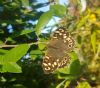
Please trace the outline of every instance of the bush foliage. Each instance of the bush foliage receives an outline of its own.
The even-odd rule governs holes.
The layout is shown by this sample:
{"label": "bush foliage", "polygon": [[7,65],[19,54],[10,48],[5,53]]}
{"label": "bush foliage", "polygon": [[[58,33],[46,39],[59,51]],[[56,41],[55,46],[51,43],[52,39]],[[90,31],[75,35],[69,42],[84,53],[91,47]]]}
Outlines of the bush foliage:
{"label": "bush foliage", "polygon": [[[92,88],[92,87],[96,88],[100,88],[100,1],[98,0],[83,0],[69,0],[69,4],[63,5],[62,5],[56,0],[51,2],[51,0],[47,2],[43,3],[39,3],[38,4],[36,0],[0,0],[0,88]],[[54,72],[54,73],[46,75],[43,71],[41,66],[45,50],[46,50],[46,43],[49,42],[50,36],[51,33],[53,28],[58,27],[60,27],[63,26],[73,35],[75,42],[75,46],[74,51],[70,53],[71,59],[69,65]],[[54,24],[50,26],[47,25],[52,18],[53,20],[55,16],[56,17],[60,18],[60,20]],[[39,8],[45,7],[46,6],[50,6],[50,8],[47,12],[38,11]],[[48,29],[48,33],[41,33],[41,31],[47,29]]]}

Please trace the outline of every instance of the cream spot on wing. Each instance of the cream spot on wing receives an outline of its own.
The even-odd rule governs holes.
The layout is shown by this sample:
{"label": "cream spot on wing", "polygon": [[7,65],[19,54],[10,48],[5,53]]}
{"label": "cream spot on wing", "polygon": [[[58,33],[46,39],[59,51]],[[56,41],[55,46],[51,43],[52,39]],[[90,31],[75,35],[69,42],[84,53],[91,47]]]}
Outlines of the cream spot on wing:
{"label": "cream spot on wing", "polygon": [[67,38],[66,34],[65,36],[64,34],[63,38]]}
{"label": "cream spot on wing", "polygon": [[61,33],[59,31],[55,31],[55,33]]}
{"label": "cream spot on wing", "polygon": [[50,67],[46,68],[43,69],[47,70],[50,70]]}
{"label": "cream spot on wing", "polygon": [[68,34],[63,34],[65,36]]}
{"label": "cream spot on wing", "polygon": [[48,63],[49,66],[51,66],[51,63]]}
{"label": "cream spot on wing", "polygon": [[55,35],[53,38],[57,38]]}
{"label": "cream spot on wing", "polygon": [[57,62],[59,62],[59,59],[57,59]]}
{"label": "cream spot on wing", "polygon": [[54,61],[54,65],[57,65],[56,61],[55,63]]}
{"label": "cream spot on wing", "polygon": [[66,43],[66,40],[64,40],[64,43]]}
{"label": "cream spot on wing", "polygon": [[45,63],[43,63],[44,66],[49,66]]}
{"label": "cream spot on wing", "polygon": [[55,67],[52,63],[52,67],[54,68]]}
{"label": "cream spot on wing", "polygon": [[59,31],[64,32],[64,30],[62,29]]}
{"label": "cream spot on wing", "polygon": [[72,39],[68,38],[66,40],[70,41]]}
{"label": "cream spot on wing", "polygon": [[59,29],[61,31],[64,29]]}
{"label": "cream spot on wing", "polygon": [[62,33],[59,33],[59,35],[62,35]]}
{"label": "cream spot on wing", "polygon": [[49,57],[47,56],[44,57],[47,59],[49,59]]}

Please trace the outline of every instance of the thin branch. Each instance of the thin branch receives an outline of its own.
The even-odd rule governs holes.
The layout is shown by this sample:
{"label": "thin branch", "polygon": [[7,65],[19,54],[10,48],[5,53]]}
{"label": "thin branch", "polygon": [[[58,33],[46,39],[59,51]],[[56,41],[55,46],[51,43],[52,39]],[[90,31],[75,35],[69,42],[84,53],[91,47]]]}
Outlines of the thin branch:
{"label": "thin branch", "polygon": [[[19,46],[17,45],[10,45],[2,44],[1,46],[0,44],[0,48],[1,48],[10,47],[8,48]],[[47,44],[47,42],[36,42],[34,43],[29,43],[28,45],[30,46],[34,44],[40,44],[38,43]]]}

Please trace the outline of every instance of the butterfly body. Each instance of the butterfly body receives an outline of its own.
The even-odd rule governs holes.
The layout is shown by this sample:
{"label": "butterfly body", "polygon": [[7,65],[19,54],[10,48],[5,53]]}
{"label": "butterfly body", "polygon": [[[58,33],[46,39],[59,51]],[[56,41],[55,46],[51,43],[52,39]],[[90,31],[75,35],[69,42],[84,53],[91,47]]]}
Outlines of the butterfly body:
{"label": "butterfly body", "polygon": [[45,54],[45,57],[43,58],[43,62],[42,66],[45,74],[48,74],[54,72],[56,69],[61,68],[65,66],[66,66],[70,59],[69,55],[67,53],[72,51],[74,45],[74,41],[69,32],[67,32],[64,28],[60,28],[58,29],[53,33],[49,42],[47,46],[47,50]]}

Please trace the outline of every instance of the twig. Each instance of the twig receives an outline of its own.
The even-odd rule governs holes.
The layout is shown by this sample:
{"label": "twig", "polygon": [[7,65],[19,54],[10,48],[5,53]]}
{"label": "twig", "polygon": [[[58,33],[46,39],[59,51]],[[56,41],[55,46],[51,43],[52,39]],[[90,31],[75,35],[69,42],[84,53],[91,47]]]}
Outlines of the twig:
{"label": "twig", "polygon": [[[8,48],[12,47],[15,47],[19,45],[10,45],[2,44],[1,46],[0,44],[0,48],[10,47]],[[39,44],[40,43],[47,44],[47,42],[36,42],[34,43],[29,43],[28,45],[30,46],[34,44]]]}

